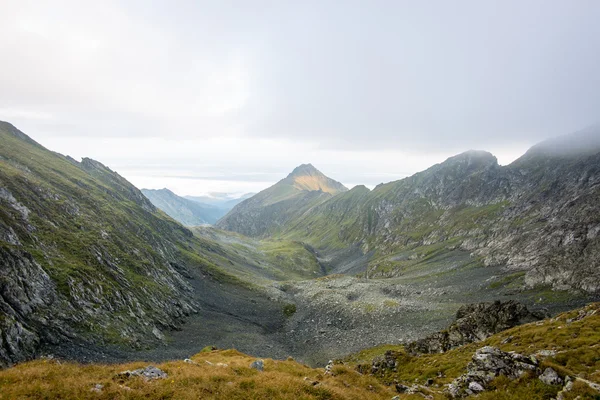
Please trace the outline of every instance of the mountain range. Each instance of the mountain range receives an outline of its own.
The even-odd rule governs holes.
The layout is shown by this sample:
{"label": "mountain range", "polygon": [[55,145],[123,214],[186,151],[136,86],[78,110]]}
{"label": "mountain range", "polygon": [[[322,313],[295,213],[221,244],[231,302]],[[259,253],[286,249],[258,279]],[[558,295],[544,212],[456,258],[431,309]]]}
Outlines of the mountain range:
{"label": "mountain range", "polygon": [[279,182],[237,204],[213,226],[186,227],[177,222],[196,226],[206,208],[167,190],[141,192],[116,172],[89,157],[78,161],[46,149],[10,124],[0,122],[0,363],[1,367],[49,353],[66,359],[108,361],[183,359],[211,345],[282,359],[289,355],[314,366],[381,343],[406,343],[443,329],[465,303],[498,300],[518,300],[537,310],[554,314],[600,298],[600,201],[600,130],[593,128],[536,145],[512,164],[501,167],[494,156],[484,151],[468,151],[407,178],[377,186],[372,190],[360,185],[349,190],[308,163],[300,166]]}
{"label": "mountain range", "polygon": [[[365,186],[358,186],[349,191],[339,190],[335,196],[326,196],[319,191],[306,191],[295,197],[303,200],[303,206],[290,206],[288,200],[273,196],[293,175],[233,208],[216,226],[252,236],[264,237],[275,234],[279,237],[302,241],[330,259],[331,271],[351,271],[367,277],[393,277],[427,269],[427,264],[444,257],[456,258],[453,266],[460,264],[502,268],[513,272],[514,284],[530,287],[545,285],[554,289],[573,289],[593,293],[600,291],[600,270],[597,265],[600,254],[600,163],[600,128],[594,127],[573,134],[540,143],[510,165],[500,166],[492,154],[482,151],[468,151],[405,179],[380,185],[370,192]],[[357,248],[364,261],[359,265],[344,257],[337,259],[335,254]]]}

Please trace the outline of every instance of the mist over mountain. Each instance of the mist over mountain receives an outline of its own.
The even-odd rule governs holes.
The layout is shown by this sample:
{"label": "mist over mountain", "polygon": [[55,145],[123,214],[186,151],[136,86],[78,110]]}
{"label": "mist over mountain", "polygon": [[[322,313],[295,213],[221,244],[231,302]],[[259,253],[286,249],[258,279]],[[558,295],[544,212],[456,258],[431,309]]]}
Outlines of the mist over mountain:
{"label": "mist over mountain", "polygon": [[214,206],[193,201],[179,196],[166,188],[157,190],[151,189],[141,189],[142,193],[158,208],[162,210],[171,217],[186,226],[196,226],[206,224],[213,224],[227,212],[227,210]]}
{"label": "mist over mountain", "polygon": [[201,196],[183,196],[184,198],[203,204],[211,205],[228,211],[236,205],[242,201],[255,195],[257,193],[247,193],[240,195],[229,193],[210,193],[209,195]]}

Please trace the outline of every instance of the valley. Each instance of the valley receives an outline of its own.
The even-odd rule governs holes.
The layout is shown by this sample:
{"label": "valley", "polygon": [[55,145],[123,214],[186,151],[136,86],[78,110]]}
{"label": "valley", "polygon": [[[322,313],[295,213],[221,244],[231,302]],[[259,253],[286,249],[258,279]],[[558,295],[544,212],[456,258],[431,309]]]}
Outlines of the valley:
{"label": "valley", "polygon": [[[599,252],[600,244],[600,144],[596,130],[575,133],[578,142],[588,140],[584,149],[555,153],[556,144],[540,143],[511,165],[501,167],[490,153],[468,151],[408,178],[377,186],[373,191],[359,185],[349,190],[309,164],[301,165],[275,185],[238,203],[213,226],[186,226],[170,217],[155,197],[145,195],[117,173],[97,161],[84,158],[81,162],[46,149],[7,122],[0,125],[0,366],[7,367],[43,356],[87,363],[160,362],[186,359],[209,346],[280,360],[290,357],[313,368],[382,345],[401,346],[446,328],[464,304],[515,300],[548,317],[600,300]],[[191,206],[172,192],[168,203]]]}

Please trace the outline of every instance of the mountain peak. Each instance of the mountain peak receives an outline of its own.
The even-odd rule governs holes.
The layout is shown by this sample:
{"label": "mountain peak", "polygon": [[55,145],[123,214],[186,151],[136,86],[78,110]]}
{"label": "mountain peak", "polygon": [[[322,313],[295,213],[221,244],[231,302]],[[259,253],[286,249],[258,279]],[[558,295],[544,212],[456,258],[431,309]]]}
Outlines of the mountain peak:
{"label": "mountain peak", "polygon": [[486,151],[478,150],[469,150],[449,158],[439,165],[441,166],[448,167],[458,167],[470,171],[478,170],[498,165],[497,158],[492,154]]}
{"label": "mountain peak", "polygon": [[325,176],[310,163],[306,163],[308,164],[302,164],[295,168],[288,176],[289,177],[308,176],[318,176],[320,175]]}
{"label": "mountain peak", "polygon": [[294,169],[287,177],[284,181],[285,181],[293,186],[297,189],[304,191],[320,191],[332,194],[343,192],[348,190],[344,185],[328,177],[318,170],[312,164],[308,163],[309,164],[302,164]]}
{"label": "mountain peak", "polygon": [[9,133],[15,137],[28,143],[36,146],[41,147],[39,144],[17,128],[12,124],[8,122],[4,121],[0,121],[0,131],[3,131]]}
{"label": "mountain peak", "polygon": [[548,139],[537,144],[530,148],[523,157],[530,158],[536,156],[565,157],[573,157],[594,154],[600,151],[600,124],[596,124],[576,132]]}

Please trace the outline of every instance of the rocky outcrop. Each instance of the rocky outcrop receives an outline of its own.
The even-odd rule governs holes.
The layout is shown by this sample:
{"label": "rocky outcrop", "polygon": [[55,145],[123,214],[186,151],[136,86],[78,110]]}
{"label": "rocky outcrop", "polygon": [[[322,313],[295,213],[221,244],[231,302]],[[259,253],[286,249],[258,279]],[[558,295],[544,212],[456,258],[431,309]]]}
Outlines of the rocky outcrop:
{"label": "rocky outcrop", "polygon": [[[51,331],[51,320],[48,316],[50,309],[57,300],[56,286],[49,276],[33,258],[30,254],[17,250],[0,247],[0,367],[5,367],[9,365],[36,356],[43,335],[45,340],[56,340]],[[35,326],[44,327],[38,331]]]}
{"label": "rocky outcrop", "polygon": [[548,385],[561,385],[563,384],[563,380],[553,368],[549,367],[544,370],[544,371],[539,377],[540,380],[544,383]]}
{"label": "rocky outcrop", "polygon": [[501,376],[505,376],[510,379],[517,379],[529,372],[539,375],[539,364],[536,358],[532,356],[528,357],[514,352],[504,352],[494,347],[486,346],[477,350],[467,368],[467,373],[457,378],[449,385],[448,390],[452,397],[463,397],[481,392],[485,390],[490,382],[496,377]]}
{"label": "rocky outcrop", "polygon": [[260,359],[258,359],[254,361],[249,365],[249,368],[257,370],[262,372],[264,369],[264,360]]}
{"label": "rocky outcrop", "polygon": [[468,343],[481,341],[497,333],[521,324],[541,319],[545,316],[529,312],[526,306],[515,301],[510,300],[505,302],[481,303],[462,306],[457,312],[455,321],[447,329],[411,343],[406,346],[407,351],[413,354],[424,353],[441,353]]}

